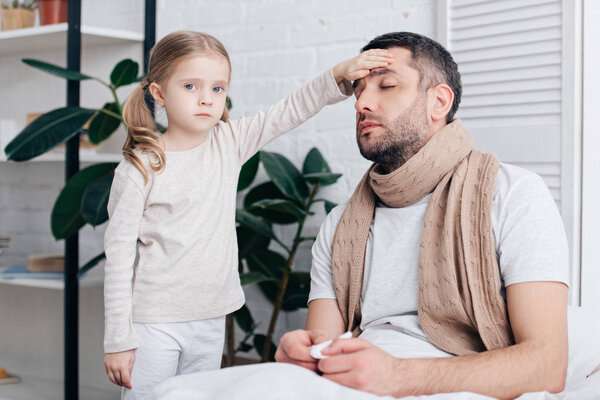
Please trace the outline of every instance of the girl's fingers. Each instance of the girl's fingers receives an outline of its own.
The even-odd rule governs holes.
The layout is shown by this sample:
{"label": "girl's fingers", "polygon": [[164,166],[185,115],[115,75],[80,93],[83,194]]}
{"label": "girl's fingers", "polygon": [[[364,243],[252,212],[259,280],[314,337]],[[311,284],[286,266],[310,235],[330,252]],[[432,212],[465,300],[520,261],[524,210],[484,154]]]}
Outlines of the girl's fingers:
{"label": "girl's fingers", "polygon": [[130,389],[132,388],[130,379],[130,375],[128,371],[124,370],[121,375],[122,381],[123,386],[124,386]]}
{"label": "girl's fingers", "polygon": [[384,59],[388,60],[393,59],[393,56],[391,54],[387,55],[379,54],[373,54],[371,55],[366,55],[362,58],[371,59]]}
{"label": "girl's fingers", "polygon": [[375,62],[365,63],[357,66],[354,72],[362,71],[365,70],[369,73],[371,69],[385,67],[389,65],[389,62],[382,61],[379,61]]}
{"label": "girl's fingers", "polygon": [[358,68],[361,68],[365,66],[372,65],[376,63],[379,64],[384,63],[382,64],[388,65],[393,62],[391,61],[393,60],[381,59],[374,59],[372,60],[364,60],[356,64],[357,69]]}
{"label": "girl's fingers", "polygon": [[112,370],[108,369],[107,370],[107,374],[111,382],[112,382],[117,385],[119,384],[117,383],[113,373]]}
{"label": "girl's fingers", "polygon": [[385,49],[371,49],[362,53],[365,54],[374,55],[391,56],[391,52]]}
{"label": "girl's fingers", "polygon": [[348,79],[352,81],[363,78],[369,74],[370,73],[369,69],[364,69],[360,70],[357,70],[353,72],[348,75]]}
{"label": "girl's fingers", "polygon": [[370,61],[386,61],[390,62],[393,61],[393,57],[374,56],[369,56],[371,57],[366,57],[365,60]]}
{"label": "girl's fingers", "polygon": [[113,371],[113,373],[115,377],[116,382],[119,386],[123,386],[122,380],[121,377],[121,371],[118,369],[117,369]]}

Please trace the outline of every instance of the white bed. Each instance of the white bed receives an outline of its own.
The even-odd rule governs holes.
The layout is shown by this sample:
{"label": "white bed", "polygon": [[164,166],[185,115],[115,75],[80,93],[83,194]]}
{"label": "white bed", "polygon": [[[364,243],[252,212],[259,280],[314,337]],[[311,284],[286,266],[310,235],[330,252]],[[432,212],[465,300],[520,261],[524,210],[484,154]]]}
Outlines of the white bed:
{"label": "white bed", "polygon": [[[160,400],[240,399],[255,400],[283,399],[287,400],[328,399],[360,400],[381,399],[391,399],[391,397],[381,397],[347,388],[323,378],[308,370],[289,364],[270,363],[230,368],[209,372],[192,374],[173,377],[157,387],[151,399]],[[600,312],[578,308],[569,308],[569,367],[567,375],[566,389],[562,393],[552,394],[546,392],[526,393],[517,399],[521,400],[600,400],[600,371],[585,378],[600,362]],[[408,400],[424,399],[431,400],[489,400],[489,397],[473,393],[462,392],[421,396],[404,397]]]}

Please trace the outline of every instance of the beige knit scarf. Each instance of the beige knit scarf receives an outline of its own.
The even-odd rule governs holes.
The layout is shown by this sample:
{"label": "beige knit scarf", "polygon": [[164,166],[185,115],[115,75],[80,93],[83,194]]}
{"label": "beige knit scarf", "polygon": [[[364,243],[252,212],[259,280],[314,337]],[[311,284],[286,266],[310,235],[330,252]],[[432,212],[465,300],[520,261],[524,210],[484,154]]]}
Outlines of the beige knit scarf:
{"label": "beige knit scarf", "polygon": [[505,347],[513,343],[505,302],[500,294],[501,284],[497,262],[491,220],[492,197],[499,163],[494,155],[474,150],[472,136],[462,128],[461,120],[455,120],[435,134],[423,148],[398,169],[389,174],[380,174],[375,163],[366,173],[349,201],[336,230],[332,247],[332,263],[333,281],[339,307],[348,330],[353,330],[355,337],[360,331],[360,300],[367,240],[377,198],[390,207],[407,207],[432,193],[426,213],[420,247],[418,314],[422,329],[434,345],[449,353],[460,355]]}

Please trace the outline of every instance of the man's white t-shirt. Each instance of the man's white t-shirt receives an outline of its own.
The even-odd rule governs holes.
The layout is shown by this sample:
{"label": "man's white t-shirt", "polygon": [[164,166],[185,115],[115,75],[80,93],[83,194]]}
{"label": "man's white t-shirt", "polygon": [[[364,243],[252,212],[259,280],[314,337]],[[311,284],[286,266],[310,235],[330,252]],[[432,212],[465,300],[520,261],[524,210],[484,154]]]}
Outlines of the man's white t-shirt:
{"label": "man's white t-shirt", "polygon": [[[425,214],[431,194],[414,204],[401,208],[391,208],[379,203],[376,207],[367,242],[363,285],[361,294],[362,336],[397,357],[439,357],[450,356],[430,343],[420,325],[417,313],[419,278],[419,247]],[[496,180],[492,205],[492,224],[500,273],[502,280],[502,295],[506,286],[518,283],[536,281],[558,281],[568,285],[569,277],[568,246],[563,224],[555,203],[546,185],[538,175],[518,167],[501,163]],[[331,246],[337,225],[347,204],[341,204],[331,211],[323,223],[312,250],[311,289],[308,301],[323,298],[336,298],[332,282],[331,261]]]}

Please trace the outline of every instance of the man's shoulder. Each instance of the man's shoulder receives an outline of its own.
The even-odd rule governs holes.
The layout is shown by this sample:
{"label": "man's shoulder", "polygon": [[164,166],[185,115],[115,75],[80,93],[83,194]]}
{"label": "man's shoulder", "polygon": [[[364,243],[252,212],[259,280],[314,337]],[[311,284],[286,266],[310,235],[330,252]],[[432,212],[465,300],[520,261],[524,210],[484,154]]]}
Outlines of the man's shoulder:
{"label": "man's shoulder", "polygon": [[514,208],[525,207],[535,204],[546,209],[556,207],[551,191],[541,176],[530,170],[518,166],[505,163],[500,163],[500,167],[497,175],[493,198],[493,205],[494,209],[497,213],[501,213],[501,210],[508,211]]}
{"label": "man's shoulder", "polygon": [[530,170],[511,164],[501,162],[496,179],[494,194],[495,196],[504,194],[507,195],[511,192],[520,190],[527,187],[535,191],[548,188],[541,176]]}

